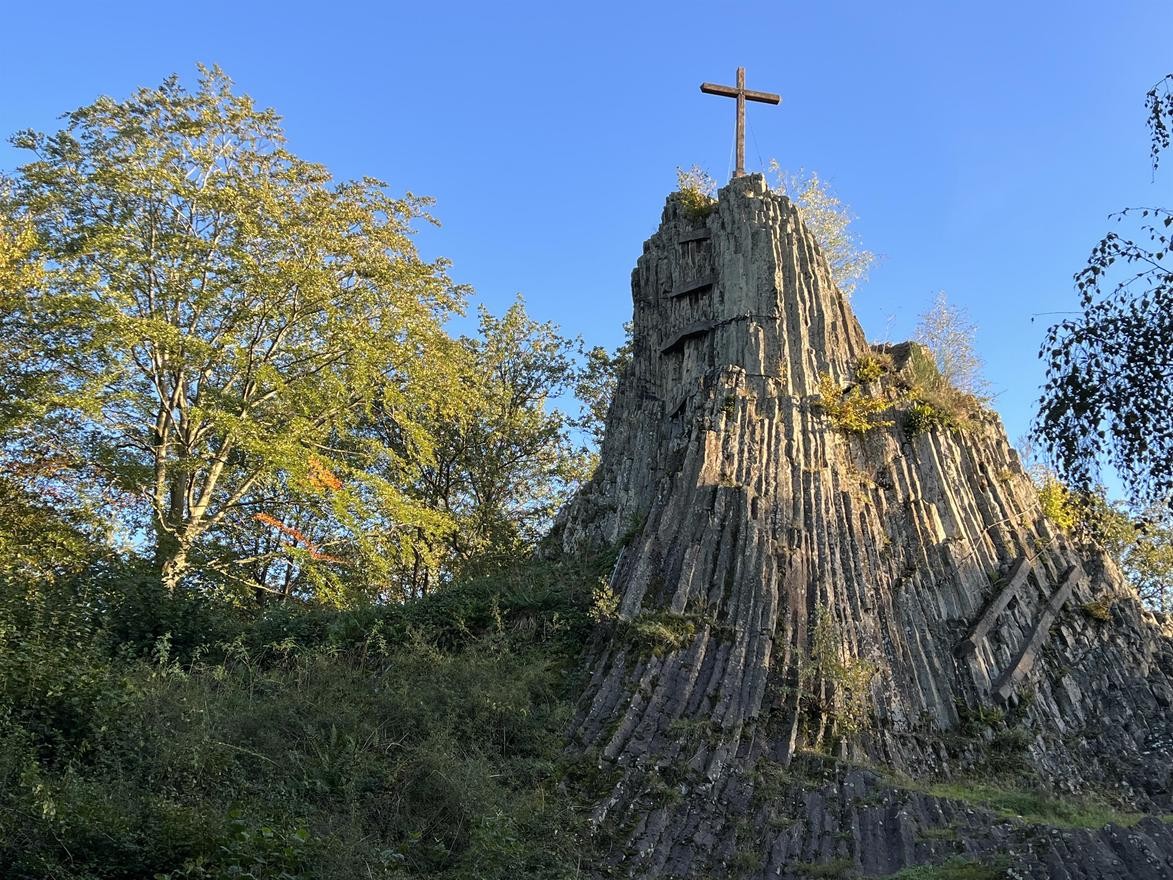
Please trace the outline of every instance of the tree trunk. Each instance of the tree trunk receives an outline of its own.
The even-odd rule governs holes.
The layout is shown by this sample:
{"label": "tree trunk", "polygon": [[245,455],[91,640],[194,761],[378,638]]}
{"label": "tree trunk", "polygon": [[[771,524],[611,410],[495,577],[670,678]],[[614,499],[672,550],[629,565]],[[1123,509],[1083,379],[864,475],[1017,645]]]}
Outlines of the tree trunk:
{"label": "tree trunk", "polygon": [[170,594],[175,594],[182,580],[189,568],[189,549],[180,542],[176,540],[170,549],[170,553],[162,561],[160,568],[161,583]]}

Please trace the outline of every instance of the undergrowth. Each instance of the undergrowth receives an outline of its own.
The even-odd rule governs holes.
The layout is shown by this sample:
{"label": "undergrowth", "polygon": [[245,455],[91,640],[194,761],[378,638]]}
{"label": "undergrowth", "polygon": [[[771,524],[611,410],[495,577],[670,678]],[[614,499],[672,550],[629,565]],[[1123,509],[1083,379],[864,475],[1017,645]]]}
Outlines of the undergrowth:
{"label": "undergrowth", "polygon": [[1111,823],[1128,828],[1140,820],[1144,814],[1119,811],[1109,805],[1089,797],[1068,796],[1060,798],[1044,791],[1003,787],[989,782],[965,780],[954,780],[923,785],[902,781],[899,786],[921,791],[936,797],[960,801],[982,807],[1007,818],[1020,818],[1028,823],[1069,828],[1098,828]]}
{"label": "undergrowth", "polygon": [[883,878],[883,880],[1002,880],[1009,876],[1008,871],[1009,865],[1005,858],[998,858],[986,863],[955,857],[943,863],[934,865],[921,865],[907,868]]}
{"label": "undergrowth", "polygon": [[0,585],[0,873],[10,880],[127,878],[411,878],[573,877],[581,861],[581,814],[574,798],[561,788],[563,737],[571,709],[572,677],[590,626],[589,609],[600,566],[534,564],[504,575],[460,585],[414,603],[339,613],[279,607],[250,619],[195,597],[171,598],[146,585],[91,577],[82,584],[29,594],[12,583]]}

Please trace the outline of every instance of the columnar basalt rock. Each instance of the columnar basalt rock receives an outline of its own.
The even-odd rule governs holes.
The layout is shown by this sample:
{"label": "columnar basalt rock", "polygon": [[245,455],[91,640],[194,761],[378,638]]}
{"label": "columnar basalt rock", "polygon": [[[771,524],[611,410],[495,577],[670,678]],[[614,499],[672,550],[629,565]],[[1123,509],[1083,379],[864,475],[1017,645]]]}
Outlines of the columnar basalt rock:
{"label": "columnar basalt rock", "polygon": [[[618,598],[618,620],[600,630],[572,739],[600,785],[594,823],[609,839],[614,870],[635,876],[726,876],[734,864],[747,876],[798,876],[800,862],[836,860],[872,875],[933,858],[934,852],[895,839],[878,811],[813,808],[811,798],[845,798],[843,778],[818,790],[792,779],[781,793],[763,780],[814,750],[913,779],[975,772],[993,761],[1019,759],[1059,791],[1105,790],[1138,809],[1168,812],[1173,758],[1173,649],[1157,621],[1143,611],[1109,560],[1080,549],[1042,516],[1034,490],[995,415],[981,410],[961,426],[909,431],[907,386],[918,350],[911,345],[878,347],[890,369],[878,379],[856,371],[874,352],[794,206],[756,175],[733,180],[707,216],[693,215],[673,196],[633,275],[634,352],[609,413],[599,472],[562,514],[555,537],[567,554],[621,546],[610,584]],[[830,385],[886,402],[876,428],[857,434],[835,426],[819,393]],[[1050,871],[1043,846],[1024,862],[1036,876],[1107,876]],[[996,844],[968,830],[958,838],[960,851],[980,854]],[[1145,852],[1173,853],[1163,825],[1145,836]],[[875,774],[862,773],[848,787],[900,792]],[[1093,601],[1111,605],[1110,621],[1100,621],[1082,610]],[[916,811],[953,811],[917,794]],[[1120,846],[1108,840],[1097,859],[1116,860]]]}

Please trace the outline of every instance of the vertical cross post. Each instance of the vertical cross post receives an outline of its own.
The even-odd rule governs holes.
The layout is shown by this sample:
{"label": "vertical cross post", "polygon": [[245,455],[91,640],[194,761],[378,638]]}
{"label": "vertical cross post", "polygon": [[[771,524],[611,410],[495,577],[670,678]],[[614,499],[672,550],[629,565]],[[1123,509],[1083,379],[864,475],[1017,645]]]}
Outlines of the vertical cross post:
{"label": "vertical cross post", "polygon": [[745,67],[738,67],[736,74],[737,103],[736,112],[736,165],[734,173],[734,178],[744,176],[744,150],[746,97],[745,92]]}
{"label": "vertical cross post", "polygon": [[776,105],[781,102],[781,97],[776,94],[746,90],[745,85],[745,68],[737,67],[736,87],[702,83],[700,88],[703,93],[736,98],[737,103],[736,112],[736,167],[734,177],[744,176],[745,101],[749,100]]}

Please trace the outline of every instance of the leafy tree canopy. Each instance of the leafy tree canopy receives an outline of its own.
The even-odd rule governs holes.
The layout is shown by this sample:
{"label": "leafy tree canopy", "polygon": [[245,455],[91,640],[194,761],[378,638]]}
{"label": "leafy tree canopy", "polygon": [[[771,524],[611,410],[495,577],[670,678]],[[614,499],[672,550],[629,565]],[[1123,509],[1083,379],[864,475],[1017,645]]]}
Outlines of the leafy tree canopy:
{"label": "leafy tree canopy", "polygon": [[[1101,481],[1100,468],[1106,461],[1123,479],[1134,505],[1169,505],[1173,492],[1173,211],[1165,207],[1129,208],[1113,216],[1122,230],[1109,232],[1093,249],[1086,267],[1074,276],[1080,299],[1080,313],[1049,328],[1040,353],[1047,366],[1047,380],[1043,390],[1035,436],[1065,481],[1085,495]],[[1162,151],[1169,146],[1169,124],[1173,117],[1173,77],[1172,73],[1153,86],[1146,97],[1154,172]]]}
{"label": "leafy tree canopy", "polygon": [[[423,262],[410,242],[411,223],[427,217],[425,198],[390,196],[378,180],[335,182],[326,170],[287,151],[277,115],[234,93],[222,71],[202,68],[197,89],[189,93],[175,76],[122,102],[107,97],[66,115],[65,128],[54,135],[23,131],[12,142],[33,155],[3,193],[0,274],[5,300],[0,335],[6,354],[39,346],[28,370],[4,373],[0,409],[11,422],[36,388],[41,440],[91,473],[79,486],[100,482],[118,489],[125,529],[148,535],[165,582],[173,588],[193,569],[239,579],[246,555],[294,558],[299,576],[327,592],[355,559],[400,561],[418,532],[446,528],[446,516],[418,503],[394,477],[408,466],[405,450],[426,459],[433,445],[426,429],[411,418],[422,400],[444,396],[452,386],[442,322],[462,307],[464,292],[448,279],[445,261]],[[396,424],[402,443],[396,449],[356,430],[375,405]],[[7,443],[4,454],[19,457],[29,452]],[[297,522],[313,523],[312,535]]]}

